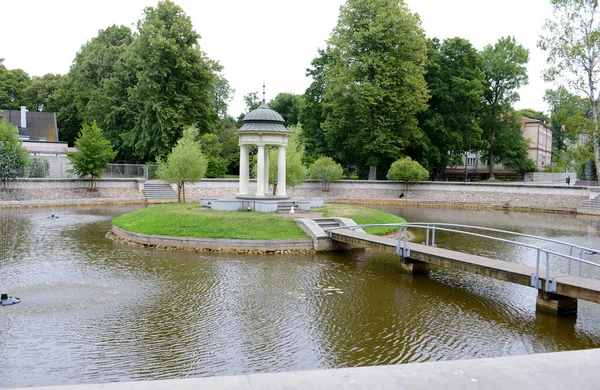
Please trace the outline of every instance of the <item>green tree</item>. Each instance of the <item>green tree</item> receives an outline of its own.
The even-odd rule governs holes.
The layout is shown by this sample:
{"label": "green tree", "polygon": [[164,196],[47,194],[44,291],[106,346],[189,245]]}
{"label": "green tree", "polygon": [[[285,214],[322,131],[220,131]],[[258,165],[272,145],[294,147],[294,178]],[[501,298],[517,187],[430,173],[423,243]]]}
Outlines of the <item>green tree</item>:
{"label": "green tree", "polygon": [[56,112],[59,108],[58,103],[56,100],[58,90],[61,86],[64,76],[57,74],[50,74],[50,73],[43,76],[36,76],[32,77],[28,86],[25,92],[28,102],[33,108],[36,111]]}
{"label": "green tree", "polygon": [[198,136],[198,129],[193,126],[189,126],[184,130],[182,138],[178,140],[177,144],[171,151],[165,160],[157,159],[158,167],[156,174],[158,178],[169,183],[176,183],[178,190],[178,202],[186,202],[185,191],[185,183],[196,182],[203,178],[207,169],[207,162],[202,152],[200,143],[196,141]]}
{"label": "green tree", "polygon": [[0,57],[0,107],[9,109],[10,110],[18,110],[21,106],[25,106],[30,110],[34,108],[28,103],[26,92],[30,82],[30,79],[27,73],[20,69],[9,70],[2,64],[4,59]]}
{"label": "green tree", "polygon": [[299,121],[299,115],[304,103],[304,96],[290,93],[279,93],[275,98],[268,103],[268,106],[279,113],[285,120],[287,125],[297,125]]}
{"label": "green tree", "polygon": [[312,60],[312,69],[307,69],[307,76],[311,76],[313,80],[311,84],[304,93],[304,103],[299,115],[299,121],[302,125],[302,130],[299,134],[299,142],[303,147],[305,152],[303,158],[304,162],[310,164],[323,155],[332,155],[335,153],[329,150],[328,143],[321,125],[326,120],[326,111],[323,106],[322,102],[325,89],[325,83],[323,79],[323,74],[329,63],[329,58],[326,51],[319,49],[319,56]]}
{"label": "green tree", "polygon": [[217,135],[222,149],[221,156],[225,161],[227,169],[226,172],[230,174],[238,174],[239,172],[240,153],[239,142],[239,137],[237,134],[237,129],[235,119],[229,116],[225,117],[216,122],[213,131],[213,133]]}
{"label": "green tree", "polygon": [[597,0],[550,0],[553,7],[553,18],[546,20],[543,28],[547,35],[540,36],[538,47],[548,52],[547,62],[549,66],[544,73],[546,81],[553,81],[563,85],[568,89],[585,95],[591,108],[592,127],[589,129],[592,137],[593,158],[596,170],[600,173],[600,142],[598,120],[598,107],[600,99],[600,92],[598,88],[600,81],[600,28],[599,5]]}
{"label": "green tree", "polygon": [[227,169],[227,162],[222,156],[223,148],[217,135],[212,133],[207,133],[201,136],[201,144],[203,153],[206,157],[207,162],[206,177],[211,178],[220,178],[224,177]]}
{"label": "green tree", "polygon": [[567,156],[567,150],[576,144],[578,135],[583,131],[590,129],[593,125],[589,119],[591,116],[591,111],[589,105],[589,101],[571,93],[565,87],[560,87],[555,90],[546,90],[544,98],[550,108],[551,113],[550,122],[553,129],[552,138],[552,160],[557,163],[558,169],[566,169],[568,163]]}
{"label": "green tree", "polygon": [[545,123],[550,123],[550,117],[544,113],[543,112],[534,110],[530,108],[524,108],[526,109],[521,109],[516,111],[517,116],[533,119],[538,120]]}
{"label": "green tree", "polygon": [[82,129],[78,137],[75,142],[76,152],[66,152],[68,158],[74,167],[67,172],[75,174],[81,178],[89,176],[89,190],[96,190],[96,179],[102,177],[103,171],[114,158],[116,154],[110,142],[104,136],[100,128],[95,122],[91,124],[84,124]]}
{"label": "green tree", "polygon": [[[506,149],[509,139],[504,133],[510,133],[523,139],[522,133],[510,132],[510,129],[521,125],[513,120],[513,112],[511,104],[519,100],[517,89],[522,86],[527,84],[528,80],[526,65],[529,58],[529,52],[512,37],[503,37],[493,46],[488,44],[482,51],[484,76],[484,97],[487,104],[483,113],[482,127],[484,131],[484,136],[488,141],[487,149],[484,154],[489,166],[489,179],[494,180],[494,164],[498,162],[505,162],[512,157],[512,151]],[[499,143],[500,139],[508,141]]]}
{"label": "green tree", "polygon": [[335,152],[334,158],[357,166],[365,172],[368,166],[368,178],[374,180],[377,176],[377,165],[386,166],[399,156],[417,134],[421,133],[417,125],[416,114],[426,109],[428,97],[425,79],[426,41],[417,15],[411,13],[402,0],[349,0],[341,8],[339,19],[327,44],[326,53],[328,64],[324,68],[322,77],[325,85],[323,100],[326,117],[322,125],[330,150]]}
{"label": "green tree", "polygon": [[431,165],[436,179],[441,178],[447,166],[459,164],[461,157],[471,150],[478,150],[481,146],[481,130],[474,119],[478,116],[483,98],[484,89],[483,85],[484,75],[482,71],[482,60],[480,55],[467,40],[460,38],[446,39],[441,45],[437,39],[428,41],[428,56],[426,80],[429,86],[431,96],[428,109],[420,115],[421,127],[427,136],[429,145],[425,159]]}
{"label": "green tree", "polygon": [[30,156],[26,149],[22,146],[22,143],[19,139],[19,135],[18,130],[4,119],[0,117],[0,179],[3,183],[7,180],[19,177],[27,177],[30,161]]}
{"label": "green tree", "polygon": [[124,136],[125,144],[133,148],[135,155],[144,161],[157,157],[164,158],[182,135],[183,129],[195,123],[202,131],[210,130],[216,114],[213,96],[216,64],[205,57],[199,46],[199,34],[194,31],[191,20],[181,8],[168,0],[159,2],[155,8],[147,7],[144,11],[144,18],[137,23],[138,32],[128,52],[128,66],[136,78],[134,86],[128,89],[128,99],[133,115],[132,128]]}
{"label": "green tree", "polygon": [[322,180],[322,191],[329,191],[329,187],[330,183],[335,181],[340,180],[343,175],[343,169],[341,165],[335,162],[332,158],[328,157],[321,157],[314,162],[310,167],[310,179]]}

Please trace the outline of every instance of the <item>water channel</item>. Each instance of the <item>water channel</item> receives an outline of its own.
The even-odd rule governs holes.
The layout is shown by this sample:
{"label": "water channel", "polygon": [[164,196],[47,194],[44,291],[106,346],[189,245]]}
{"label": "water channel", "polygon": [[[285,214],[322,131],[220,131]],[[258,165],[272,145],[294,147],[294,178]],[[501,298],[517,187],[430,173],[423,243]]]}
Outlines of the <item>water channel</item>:
{"label": "water channel", "polygon": [[[105,238],[113,217],[139,208],[139,206],[0,210],[3,236],[0,240],[0,290],[22,298],[21,304],[0,308],[0,388],[13,387],[195,377],[477,358],[592,348],[600,347],[600,305],[580,301],[578,315],[558,318],[535,311],[535,289],[437,268],[427,276],[411,276],[401,272],[397,257],[370,251],[345,253],[278,256],[249,256],[154,250],[124,245]],[[378,207],[413,221],[431,221],[475,224],[562,239],[599,249],[600,220],[566,215],[439,209]],[[513,247],[463,237],[458,239],[441,234],[436,237],[440,246],[524,262],[530,261]],[[330,295],[315,286],[320,283],[340,289]],[[46,218],[53,213],[58,219]]]}

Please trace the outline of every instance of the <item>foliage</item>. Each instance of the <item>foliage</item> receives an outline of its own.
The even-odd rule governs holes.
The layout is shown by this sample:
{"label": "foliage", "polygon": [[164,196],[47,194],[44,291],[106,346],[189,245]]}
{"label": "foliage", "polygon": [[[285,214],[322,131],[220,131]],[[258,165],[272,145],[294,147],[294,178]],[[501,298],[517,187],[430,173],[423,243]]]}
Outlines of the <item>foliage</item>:
{"label": "foliage", "polygon": [[[509,148],[513,141],[520,145],[526,142],[523,138],[522,131],[514,131],[518,125],[520,129],[520,122],[516,123],[513,117],[511,104],[520,99],[516,89],[528,83],[527,69],[525,65],[529,58],[529,52],[512,37],[502,37],[494,46],[488,45],[482,51],[484,78],[484,97],[487,104],[483,112],[482,123],[483,135],[488,141],[487,150],[485,154],[489,167],[489,179],[494,180],[494,163],[510,161],[514,154]],[[510,139],[511,135],[519,139],[514,140]]]}
{"label": "foliage", "polygon": [[76,152],[65,152],[68,158],[73,166],[73,168],[67,171],[82,178],[89,176],[89,190],[95,189],[96,183],[96,179],[101,177],[104,169],[109,165],[107,164],[115,158],[116,153],[113,149],[111,143],[104,136],[99,126],[94,122],[91,124],[84,124],[75,142]]}
{"label": "foliage", "polygon": [[428,40],[428,56],[426,80],[429,86],[431,97],[429,101],[429,108],[419,116],[421,125],[427,137],[427,146],[418,148],[413,155],[420,155],[432,168],[435,178],[440,178],[447,166],[456,165],[461,161],[461,157],[470,150],[479,150],[481,146],[481,130],[474,120],[480,111],[484,89],[483,85],[484,75],[482,71],[482,60],[480,55],[473,47],[469,41],[459,38],[451,38],[441,43],[436,39]]}
{"label": "foliage", "polygon": [[319,56],[314,59],[311,64],[313,68],[307,70],[307,76],[311,76],[313,80],[311,84],[304,93],[304,104],[299,115],[299,120],[302,125],[302,132],[298,134],[299,142],[303,147],[305,151],[303,158],[303,162],[309,164],[313,162],[321,156],[330,154],[327,141],[321,125],[326,119],[326,111],[323,106],[322,102],[325,89],[325,83],[323,79],[323,74],[329,63],[329,58],[326,51],[319,49]]}
{"label": "foliage", "polygon": [[57,74],[50,74],[50,73],[43,76],[33,76],[25,92],[28,102],[33,108],[36,111],[56,112],[60,109],[60,105],[57,99],[59,95],[57,91],[62,87],[64,76]]}
{"label": "foliage", "polygon": [[22,145],[22,143],[19,139],[19,135],[18,130],[4,119],[0,119],[0,178],[2,181],[19,177],[26,177],[28,174],[28,170],[30,162],[30,157],[28,152]]}
{"label": "foliage", "polygon": [[207,162],[206,177],[211,178],[220,178],[224,177],[227,169],[226,162],[222,155],[222,151],[223,149],[216,134],[206,133],[201,138],[201,142],[203,154],[206,156]]}
{"label": "foliage", "polygon": [[540,36],[538,47],[548,52],[547,62],[549,66],[544,73],[546,81],[553,81],[565,86],[570,90],[585,95],[591,108],[591,117],[593,126],[589,129],[591,132],[593,155],[596,171],[600,172],[600,143],[598,120],[598,107],[600,99],[598,88],[600,81],[600,28],[599,5],[597,0],[552,0],[553,12],[553,18],[546,20],[543,27],[547,35]]}
{"label": "foliage", "polygon": [[44,178],[48,176],[50,167],[49,161],[43,158],[39,157],[33,157],[30,162],[29,169],[29,178]]}
{"label": "foliage", "polygon": [[147,160],[155,157],[164,158],[182,135],[183,129],[195,123],[203,130],[210,130],[216,113],[213,97],[216,63],[208,60],[198,45],[200,36],[194,30],[190,19],[181,8],[169,0],[158,2],[157,7],[147,7],[144,11],[144,18],[137,23],[138,32],[127,54],[127,65],[136,78],[133,86],[127,89],[129,108],[132,112],[132,127],[123,137],[126,145],[133,148],[135,156],[143,160]]}
{"label": "foliage", "polygon": [[178,190],[178,202],[186,202],[185,193],[185,184],[191,182],[196,182],[204,177],[207,169],[207,161],[203,154],[200,143],[196,141],[198,134],[198,130],[194,126],[190,126],[184,129],[182,138],[180,139],[165,160],[157,159],[158,167],[156,174],[158,178],[169,183],[176,183]]}
{"label": "foliage", "polygon": [[10,110],[17,110],[21,106],[25,106],[32,110],[33,108],[27,101],[26,91],[30,81],[28,74],[20,69],[15,69],[9,70],[2,64],[4,59],[0,57],[0,108],[7,108]]}
{"label": "foliage", "polygon": [[322,191],[329,191],[329,183],[336,181],[341,179],[343,175],[343,169],[341,165],[335,162],[332,158],[328,157],[321,157],[314,162],[310,167],[310,178],[320,180],[322,181]]}
{"label": "foliage", "polygon": [[[286,149],[286,186],[291,187],[297,186],[303,182],[307,175],[307,171],[302,162],[303,149],[298,144],[296,135],[293,135],[288,138],[288,145]],[[274,184],[273,193],[275,196],[278,183],[278,152],[277,148],[270,148],[269,153],[269,182]],[[290,130],[295,133],[295,127],[291,126]]]}
{"label": "foliage", "polygon": [[304,96],[290,93],[279,93],[275,98],[268,103],[269,107],[279,113],[284,119],[287,125],[297,125],[299,121],[299,116],[304,104]]}
{"label": "foliage", "polygon": [[228,116],[216,122],[212,132],[217,135],[221,148],[221,158],[226,162],[226,172],[229,174],[238,174],[239,172],[240,155],[239,138],[235,121],[233,118]]}
{"label": "foliage", "polygon": [[545,113],[528,108],[524,108],[526,109],[521,109],[516,111],[516,114],[521,117],[538,120],[544,123],[550,123],[550,119]]}
{"label": "foliage", "polygon": [[[325,114],[321,126],[325,134],[329,155],[346,164],[369,168],[369,178],[375,179],[378,165],[385,166],[398,157],[409,144],[420,132],[417,126],[416,114],[426,109],[427,89],[425,81],[426,41],[417,15],[411,13],[403,1],[393,0],[349,0],[341,8],[338,23],[327,43],[327,48],[321,53],[321,58],[312,62],[322,66],[322,75],[316,68],[311,74],[318,76],[323,84],[322,101],[323,106],[321,114]],[[316,130],[312,124],[309,131]]]}
{"label": "foliage", "polygon": [[415,182],[425,180],[429,178],[429,172],[416,161],[414,161],[409,157],[405,157],[394,162],[388,171],[387,176],[388,180],[394,181]]}
{"label": "foliage", "polygon": [[297,225],[292,218],[286,218],[268,213],[238,211],[218,211],[200,208],[197,204],[184,204],[172,203],[145,208],[132,213],[119,216],[112,221],[116,226],[131,231],[147,234],[155,234],[173,236],[262,240],[281,240],[304,239],[310,238]]}

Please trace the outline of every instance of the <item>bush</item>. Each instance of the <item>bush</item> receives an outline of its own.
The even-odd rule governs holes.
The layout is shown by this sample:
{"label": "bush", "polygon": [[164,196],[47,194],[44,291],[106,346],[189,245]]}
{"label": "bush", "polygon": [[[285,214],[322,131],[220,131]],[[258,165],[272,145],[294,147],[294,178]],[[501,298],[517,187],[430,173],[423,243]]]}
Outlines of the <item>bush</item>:
{"label": "bush", "polygon": [[49,174],[49,164],[48,160],[38,157],[33,157],[31,161],[29,169],[29,178],[46,178]]}
{"label": "bush", "polygon": [[405,157],[394,162],[391,166],[387,174],[388,180],[395,181],[416,182],[420,181],[425,180],[429,177],[429,172],[416,161],[414,161],[409,157]]}
{"label": "bush", "polygon": [[310,168],[310,179],[317,179],[322,181],[322,191],[328,191],[330,182],[339,180],[343,175],[343,169],[341,165],[335,162],[332,158],[328,157],[321,157],[312,164]]}

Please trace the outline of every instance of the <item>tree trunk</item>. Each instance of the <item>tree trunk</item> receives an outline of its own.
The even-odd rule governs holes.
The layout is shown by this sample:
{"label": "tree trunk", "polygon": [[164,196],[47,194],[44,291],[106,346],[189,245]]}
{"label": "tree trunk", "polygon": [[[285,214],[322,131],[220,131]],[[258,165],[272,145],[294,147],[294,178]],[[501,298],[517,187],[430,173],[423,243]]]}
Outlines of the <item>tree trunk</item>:
{"label": "tree trunk", "polygon": [[277,187],[277,183],[274,183],[273,186],[273,190],[272,195],[274,196],[276,195]]}
{"label": "tree trunk", "polygon": [[489,180],[493,180],[495,179],[494,170],[494,153],[493,148],[494,150],[495,136],[495,130],[493,127],[491,130],[490,128],[489,147],[489,159],[488,163],[489,167]]}
{"label": "tree trunk", "polygon": [[187,202],[186,201],[185,188],[185,182],[182,182],[182,189],[183,203]]}
{"label": "tree trunk", "polygon": [[376,175],[377,171],[377,166],[375,165],[371,165],[369,171],[368,181],[369,180],[375,180],[377,179]]}
{"label": "tree trunk", "polygon": [[600,141],[598,133],[599,133],[598,116],[598,102],[593,100],[592,105],[592,115],[594,124],[594,128],[592,132],[593,152],[594,158],[594,162],[596,169],[596,180],[600,183],[600,148],[599,141]]}
{"label": "tree trunk", "polygon": [[181,185],[179,182],[177,185],[177,192],[178,202],[181,202]]}

